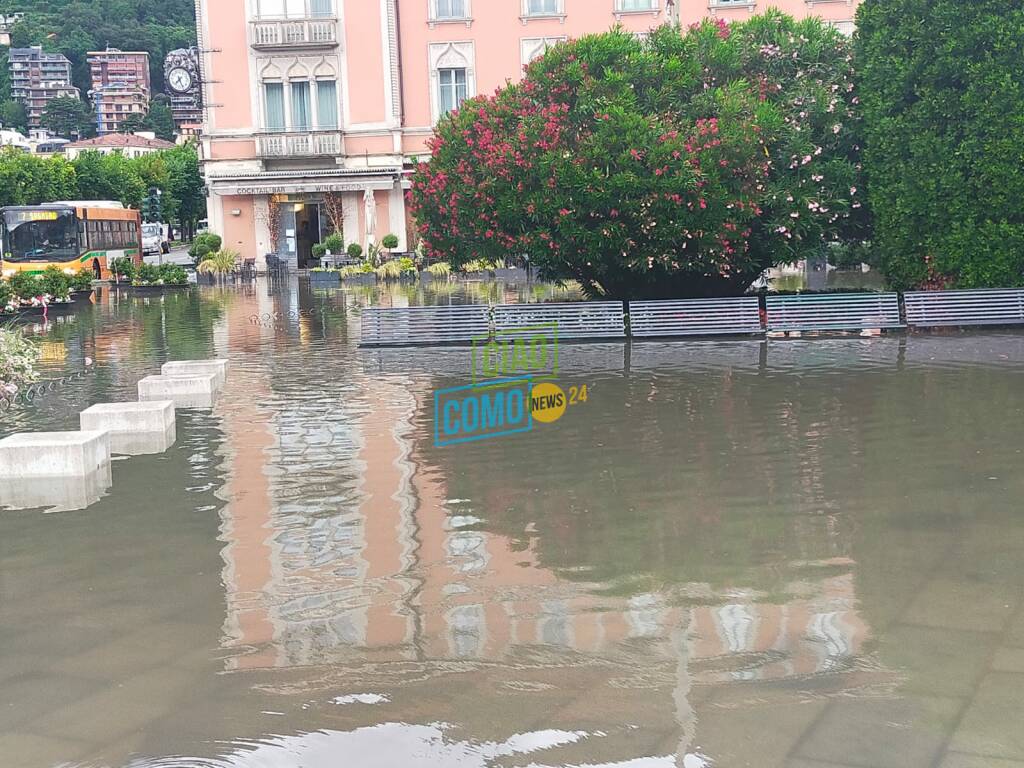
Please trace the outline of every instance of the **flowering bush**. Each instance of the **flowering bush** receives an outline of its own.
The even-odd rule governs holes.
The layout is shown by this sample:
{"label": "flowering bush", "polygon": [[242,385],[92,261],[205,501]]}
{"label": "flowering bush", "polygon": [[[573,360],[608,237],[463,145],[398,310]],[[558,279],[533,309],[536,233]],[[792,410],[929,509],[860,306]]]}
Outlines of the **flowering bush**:
{"label": "flowering bush", "polygon": [[737,26],[707,21],[684,34],[665,26],[643,42],[619,30],[560,45],[529,66],[523,82],[471,101],[439,123],[430,161],[420,166],[413,180],[411,203],[428,260],[448,260],[456,269],[476,259],[492,260],[525,253],[546,279],[576,279],[589,294],[625,299],[740,293],[772,263],[792,260],[849,230],[858,182],[857,169],[849,156],[851,107],[850,52],[839,34],[816,21],[799,22],[773,13]]}
{"label": "flowering bush", "polygon": [[0,397],[7,399],[11,398],[24,386],[30,384],[38,379],[39,375],[35,368],[40,356],[40,348],[19,332],[0,328]]}
{"label": "flowering bush", "polygon": [[1020,4],[981,0],[966,3],[943,0],[867,0],[858,11],[857,66],[863,95],[866,144],[865,163],[876,224],[876,239],[889,280],[897,287],[1011,287],[1024,285],[1024,176],[1020,171],[1024,147],[1024,16]]}

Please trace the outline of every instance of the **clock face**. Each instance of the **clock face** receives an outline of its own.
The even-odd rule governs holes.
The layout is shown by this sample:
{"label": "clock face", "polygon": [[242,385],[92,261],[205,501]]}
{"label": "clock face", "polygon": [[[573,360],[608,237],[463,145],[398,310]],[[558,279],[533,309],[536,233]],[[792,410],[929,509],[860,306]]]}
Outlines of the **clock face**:
{"label": "clock face", "polygon": [[168,79],[168,83],[172,89],[179,93],[186,93],[191,87],[193,82],[191,73],[187,70],[180,67],[176,67],[169,72]]}

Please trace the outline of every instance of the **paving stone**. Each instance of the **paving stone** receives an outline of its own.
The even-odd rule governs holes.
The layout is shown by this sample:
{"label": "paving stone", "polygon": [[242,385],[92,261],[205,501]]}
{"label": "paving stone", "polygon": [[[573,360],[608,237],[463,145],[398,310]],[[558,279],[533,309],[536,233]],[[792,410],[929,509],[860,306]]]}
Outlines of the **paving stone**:
{"label": "paving stone", "polygon": [[918,594],[903,619],[906,623],[975,631],[1003,631],[1007,621],[1016,610],[1017,591],[1012,586],[968,579],[956,580],[946,577],[940,577],[929,581]]}
{"label": "paving stone", "polygon": [[949,749],[959,752],[1024,761],[1024,675],[999,672],[991,674],[984,679],[952,739]]}
{"label": "paving stone", "polygon": [[974,692],[979,682],[988,671],[988,664],[998,636],[994,633],[980,633],[915,625],[894,625],[886,634],[879,650],[879,657],[885,667],[906,675],[900,692],[946,697],[968,697]]}
{"label": "paving stone", "polygon": [[831,703],[826,713],[807,735],[796,756],[806,759],[874,768],[926,768],[932,765],[942,749],[963,705],[959,700],[928,697],[894,699],[835,700]]}
{"label": "paving stone", "polygon": [[951,752],[946,754],[938,768],[1024,768],[1024,762],[1013,761]]}

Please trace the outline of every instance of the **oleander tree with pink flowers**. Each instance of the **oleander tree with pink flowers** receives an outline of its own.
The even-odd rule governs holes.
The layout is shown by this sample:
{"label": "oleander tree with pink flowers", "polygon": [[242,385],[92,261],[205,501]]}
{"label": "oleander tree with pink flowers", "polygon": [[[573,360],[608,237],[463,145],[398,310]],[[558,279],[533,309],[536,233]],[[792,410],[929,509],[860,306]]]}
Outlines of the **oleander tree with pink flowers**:
{"label": "oleander tree with pink flowers", "polygon": [[709,21],[684,32],[664,26],[643,40],[618,30],[556,46],[528,67],[523,81],[470,101],[440,122],[431,145],[432,155],[413,175],[410,201],[427,257],[459,266],[474,260],[527,255],[545,279],[578,281],[589,295],[623,299],[729,295],[743,292],[768,266],[798,260],[830,241],[860,238],[866,215],[860,200],[856,96],[853,89],[849,43],[837,32],[816,20],[798,21],[774,12],[737,25]]}

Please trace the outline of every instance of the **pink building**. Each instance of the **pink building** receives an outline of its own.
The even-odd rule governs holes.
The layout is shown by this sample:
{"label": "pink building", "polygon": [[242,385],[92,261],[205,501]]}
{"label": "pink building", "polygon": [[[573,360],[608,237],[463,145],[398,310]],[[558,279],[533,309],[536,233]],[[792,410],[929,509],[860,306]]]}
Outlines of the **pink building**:
{"label": "pink building", "polygon": [[197,0],[206,118],[201,146],[210,193],[210,225],[233,248],[262,262],[272,252],[301,267],[310,264],[312,246],[342,221],[346,241],[366,245],[392,232],[400,238],[399,251],[408,249],[404,178],[415,158],[425,153],[425,143],[439,117],[469,97],[490,91],[520,76],[523,66],[555,42],[619,25],[640,35],[674,17],[685,26],[709,15],[734,20],[776,7],[795,16],[820,15],[848,33],[852,28],[857,0],[412,0]]}

